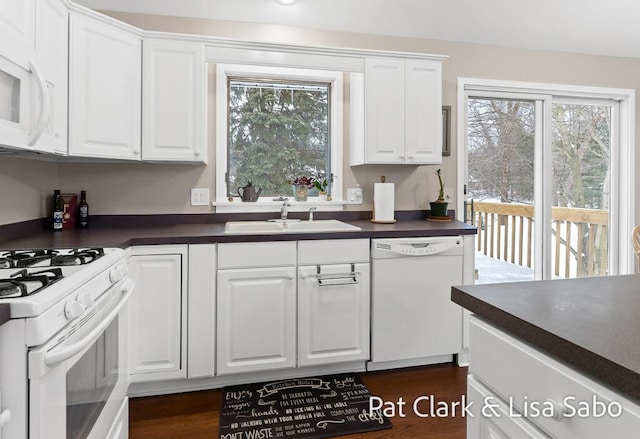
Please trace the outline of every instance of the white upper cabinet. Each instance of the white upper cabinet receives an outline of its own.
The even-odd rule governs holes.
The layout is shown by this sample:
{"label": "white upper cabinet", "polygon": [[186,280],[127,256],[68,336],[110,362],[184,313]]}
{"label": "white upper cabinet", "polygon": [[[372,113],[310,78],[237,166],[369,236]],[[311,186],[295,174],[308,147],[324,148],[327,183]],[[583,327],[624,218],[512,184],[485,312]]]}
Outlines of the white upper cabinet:
{"label": "white upper cabinet", "polygon": [[351,165],[370,164],[441,164],[442,154],[442,100],[441,96],[442,84],[441,61],[433,61],[366,58],[364,76],[357,73],[351,74],[351,112],[352,122],[351,145]]}
{"label": "white upper cabinet", "polygon": [[0,0],[0,55],[14,62],[24,68],[29,68],[29,64],[32,59],[34,49],[35,27],[34,13],[35,7],[35,0]]}
{"label": "white upper cabinet", "polygon": [[68,11],[66,5],[59,0],[39,0],[36,4],[36,32],[35,36],[36,62],[41,71],[44,81],[39,99],[36,106],[39,122],[43,131],[34,146],[37,151],[63,155],[67,155],[68,69]]}
{"label": "white upper cabinet", "polygon": [[69,155],[73,156],[118,159],[140,160],[141,136],[141,37],[134,32],[107,21],[72,13],[70,21],[69,124]]}
{"label": "white upper cabinet", "polygon": [[199,43],[179,42],[169,40],[145,39],[143,45],[142,159],[148,161],[206,162],[205,110],[206,100],[206,68],[204,60],[204,45]]}
{"label": "white upper cabinet", "polygon": [[405,140],[404,119],[404,62],[395,60],[367,59],[365,63],[365,109],[364,113],[365,121],[366,163],[404,163],[406,159],[404,144]]}
{"label": "white upper cabinet", "polygon": [[442,66],[440,62],[406,61],[404,65],[405,101],[405,141],[406,163],[425,164],[439,164],[442,160],[442,137],[443,133],[442,116]]}

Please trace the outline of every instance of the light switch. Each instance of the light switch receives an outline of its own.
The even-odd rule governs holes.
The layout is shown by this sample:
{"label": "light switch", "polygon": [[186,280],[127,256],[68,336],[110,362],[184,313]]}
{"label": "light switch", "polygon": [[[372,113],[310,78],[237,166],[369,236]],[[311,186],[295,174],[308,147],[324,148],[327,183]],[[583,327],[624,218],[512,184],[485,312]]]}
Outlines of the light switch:
{"label": "light switch", "polygon": [[350,204],[363,204],[363,191],[361,187],[358,187],[354,188],[348,188],[347,191],[347,203]]}

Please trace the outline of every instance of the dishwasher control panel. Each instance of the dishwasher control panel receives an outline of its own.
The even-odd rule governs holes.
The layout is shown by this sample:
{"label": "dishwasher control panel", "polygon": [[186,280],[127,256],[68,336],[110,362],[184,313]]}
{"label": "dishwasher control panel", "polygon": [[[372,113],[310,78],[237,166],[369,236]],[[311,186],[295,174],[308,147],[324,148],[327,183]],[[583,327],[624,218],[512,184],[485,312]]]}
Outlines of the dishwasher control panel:
{"label": "dishwasher control panel", "polygon": [[372,257],[388,257],[392,255],[419,256],[426,256],[438,254],[445,252],[449,253],[453,250],[455,253],[462,252],[463,242],[462,237],[457,236],[453,237],[443,237],[411,238],[384,239],[372,241]]}

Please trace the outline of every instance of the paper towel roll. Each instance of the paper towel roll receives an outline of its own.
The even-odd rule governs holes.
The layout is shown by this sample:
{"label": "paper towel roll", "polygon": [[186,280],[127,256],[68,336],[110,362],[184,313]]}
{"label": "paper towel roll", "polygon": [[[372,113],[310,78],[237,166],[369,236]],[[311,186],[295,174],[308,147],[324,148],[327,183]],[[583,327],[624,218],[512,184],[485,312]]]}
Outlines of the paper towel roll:
{"label": "paper towel roll", "polygon": [[374,183],[374,191],[373,214],[372,222],[391,223],[395,223],[394,214],[394,183]]}

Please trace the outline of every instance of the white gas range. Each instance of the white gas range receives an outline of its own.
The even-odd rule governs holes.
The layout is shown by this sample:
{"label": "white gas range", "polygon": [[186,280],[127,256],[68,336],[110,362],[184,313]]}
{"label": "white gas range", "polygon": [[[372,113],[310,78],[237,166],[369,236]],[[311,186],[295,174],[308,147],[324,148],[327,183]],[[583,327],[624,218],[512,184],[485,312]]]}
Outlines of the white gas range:
{"label": "white gas range", "polygon": [[133,281],[127,278],[125,251],[115,248],[82,248],[72,249],[0,250],[0,303],[10,303],[11,320],[0,328],[0,387],[2,408],[6,415],[0,433],[0,438],[30,439],[85,438],[127,438],[127,381],[126,304],[134,288]]}

